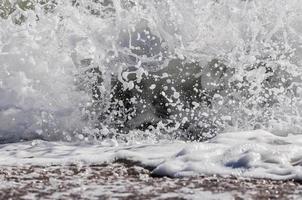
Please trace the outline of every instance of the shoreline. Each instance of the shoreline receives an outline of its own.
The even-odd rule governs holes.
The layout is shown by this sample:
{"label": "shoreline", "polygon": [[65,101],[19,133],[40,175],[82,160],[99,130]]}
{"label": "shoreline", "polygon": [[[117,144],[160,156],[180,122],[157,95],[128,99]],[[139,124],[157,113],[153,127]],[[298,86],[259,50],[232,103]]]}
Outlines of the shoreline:
{"label": "shoreline", "polygon": [[34,166],[27,165],[19,166],[0,166],[0,199],[106,199],[197,199],[201,197],[204,199],[296,199],[302,195],[302,186],[301,182],[293,180],[279,181],[281,180],[255,179],[230,177],[208,176],[202,176],[175,178],[165,177],[155,177],[151,175],[151,171],[133,163],[121,162],[120,161],[111,164],[89,165],[68,165]]}

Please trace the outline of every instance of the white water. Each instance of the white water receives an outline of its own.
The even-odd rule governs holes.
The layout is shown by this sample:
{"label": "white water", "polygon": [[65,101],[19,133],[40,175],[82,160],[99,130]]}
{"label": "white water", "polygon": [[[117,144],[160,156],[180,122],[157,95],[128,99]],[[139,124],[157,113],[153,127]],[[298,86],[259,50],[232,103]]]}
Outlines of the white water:
{"label": "white water", "polygon": [[203,143],[191,142],[187,143],[183,142],[162,142],[154,144],[146,143],[127,145],[119,145],[109,140],[97,145],[90,145],[56,142],[49,142],[38,140],[27,142],[11,144],[2,144],[0,150],[1,155],[0,162],[0,166],[23,165],[29,164],[34,165],[78,164],[80,165],[110,163],[121,159],[138,162],[142,166],[155,169],[151,172],[156,175],[176,177],[183,176],[209,175],[216,174],[224,176],[230,175],[238,177],[268,178],[282,180],[289,179],[302,180],[302,140],[300,136],[294,135],[290,135],[286,137],[277,136],[265,131],[258,130],[249,132],[235,132],[222,134],[213,139]]}
{"label": "white water", "polygon": [[[14,142],[33,139],[100,142],[101,137],[111,137],[113,144],[126,141],[133,143],[141,142],[150,143],[159,142],[152,154],[149,145],[142,149],[138,159],[146,164],[157,166],[154,173],[173,176],[192,175],[196,173],[214,173],[273,178],[292,178],[301,179],[299,145],[301,129],[301,95],[300,82],[302,59],[302,5],[299,0],[284,1],[280,0],[247,1],[233,0],[216,1],[208,0],[136,1],[117,0],[98,3],[91,1],[76,1],[77,3],[62,0],[46,4],[36,4],[33,10],[16,6],[15,11],[0,20],[0,139],[2,143]],[[185,143],[171,141],[167,144],[162,142],[175,137],[174,132],[178,135],[187,135],[186,130],[174,129],[161,124],[152,131],[132,131],[128,134],[120,134],[114,125],[116,120],[105,114],[110,105],[111,75],[119,78],[125,88],[131,88],[140,81],[140,77],[136,82],[123,77],[123,72],[135,66],[137,77],[146,73],[155,73],[164,68],[174,59],[183,59],[187,62],[198,62],[202,69],[197,73],[205,74],[207,64],[214,59],[219,59],[233,75],[223,82],[224,86],[231,87],[230,92],[221,91],[212,97],[212,108],[200,108],[193,110],[196,119],[188,122],[194,125],[199,121],[199,117],[209,116],[209,120],[217,126],[220,132],[230,132],[213,139],[208,143],[197,143],[190,147],[185,148]],[[71,152],[78,152],[86,162],[103,162],[108,158],[102,146],[76,146],[65,144],[45,142],[38,143],[31,152],[30,143],[22,143],[3,146],[3,149],[16,147],[13,154],[3,154],[1,163],[17,164],[22,157],[18,157],[19,153],[33,158],[24,161],[35,162],[36,155],[38,164],[52,162],[75,161],[73,156],[81,158]],[[215,76],[201,75],[203,85],[210,82],[209,91],[214,91],[217,82]],[[41,157],[35,154],[36,149],[54,149],[50,156]],[[102,73],[102,83],[97,84],[99,95],[95,100],[93,88],[100,75],[95,69]],[[272,132],[256,131],[245,134],[233,131],[246,131],[260,128]],[[155,113],[150,112],[138,117],[143,121]],[[174,91],[173,97],[180,100],[179,91]],[[61,157],[60,152],[70,148],[70,152]],[[151,84],[150,88],[158,89],[160,85]],[[132,159],[132,154],[125,153],[125,158]],[[265,67],[271,68],[272,72],[266,73]],[[119,147],[109,148],[113,151],[119,151]],[[200,165],[206,161],[212,166]],[[198,134],[205,134],[201,130]]]}

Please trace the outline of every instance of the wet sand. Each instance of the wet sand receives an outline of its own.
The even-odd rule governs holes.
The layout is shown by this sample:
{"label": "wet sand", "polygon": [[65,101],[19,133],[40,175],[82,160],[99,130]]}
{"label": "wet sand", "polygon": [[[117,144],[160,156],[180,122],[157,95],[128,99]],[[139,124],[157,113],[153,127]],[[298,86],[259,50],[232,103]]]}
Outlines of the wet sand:
{"label": "wet sand", "polygon": [[24,165],[20,166],[0,167],[0,199],[130,199],[232,199],[299,199],[302,194],[302,183],[295,181],[280,181],[261,179],[247,179],[231,177],[205,176],[177,178],[161,177],[153,177],[149,170],[131,163],[122,161],[111,164],[95,165],[83,165],[79,164],[71,165],[37,166]]}

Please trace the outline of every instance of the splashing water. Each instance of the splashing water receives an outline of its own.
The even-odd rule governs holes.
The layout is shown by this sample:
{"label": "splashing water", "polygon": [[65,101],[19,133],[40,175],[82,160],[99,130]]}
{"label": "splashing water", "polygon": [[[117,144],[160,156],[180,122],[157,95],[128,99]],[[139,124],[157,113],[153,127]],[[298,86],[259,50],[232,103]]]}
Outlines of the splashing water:
{"label": "splashing water", "polygon": [[0,141],[5,142],[36,138],[52,140],[90,140],[108,137],[116,137],[126,140],[177,138],[193,140],[201,140],[212,137],[223,131],[246,130],[262,128],[281,135],[301,132],[301,103],[302,25],[302,4],[297,0],[288,1],[278,0],[247,1],[241,0],[174,0],[165,1],[121,0],[72,0],[68,1],[52,0],[3,0],[0,7]]}

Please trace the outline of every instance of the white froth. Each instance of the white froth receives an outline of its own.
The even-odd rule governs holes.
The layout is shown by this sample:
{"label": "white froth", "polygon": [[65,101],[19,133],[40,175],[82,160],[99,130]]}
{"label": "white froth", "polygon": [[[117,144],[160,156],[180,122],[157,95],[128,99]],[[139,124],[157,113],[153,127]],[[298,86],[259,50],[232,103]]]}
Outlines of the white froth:
{"label": "white froth", "polygon": [[286,137],[277,136],[265,131],[258,130],[247,132],[237,132],[225,133],[207,142],[199,143],[172,142],[155,144],[123,145],[118,146],[113,141],[98,145],[91,145],[36,141],[1,145],[0,154],[1,154],[0,165],[38,164],[38,165],[61,164],[79,163],[94,164],[109,163],[121,159],[136,161],[143,166],[148,166],[154,168],[152,173],[161,176],[169,176],[173,177],[217,174],[224,176],[230,175],[240,177],[266,178],[283,180],[288,179],[302,180],[302,140],[300,136],[296,135],[290,135]]}

